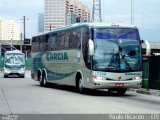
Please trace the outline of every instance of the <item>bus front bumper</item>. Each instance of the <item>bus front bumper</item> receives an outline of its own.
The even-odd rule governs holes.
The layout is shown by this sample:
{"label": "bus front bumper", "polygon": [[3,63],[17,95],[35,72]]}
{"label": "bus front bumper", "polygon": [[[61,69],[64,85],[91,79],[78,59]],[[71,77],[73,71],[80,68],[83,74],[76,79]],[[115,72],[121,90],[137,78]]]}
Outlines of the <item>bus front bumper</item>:
{"label": "bus front bumper", "polygon": [[98,80],[96,81],[92,80],[94,81],[90,82],[89,88],[94,89],[103,89],[118,88],[133,88],[137,89],[141,87],[142,83],[142,80],[137,80],[123,81],[114,81],[102,80]]}
{"label": "bus front bumper", "polygon": [[23,77],[25,73],[25,69],[16,70],[12,70],[4,69],[4,74],[5,76],[12,75],[16,74],[22,76]]}

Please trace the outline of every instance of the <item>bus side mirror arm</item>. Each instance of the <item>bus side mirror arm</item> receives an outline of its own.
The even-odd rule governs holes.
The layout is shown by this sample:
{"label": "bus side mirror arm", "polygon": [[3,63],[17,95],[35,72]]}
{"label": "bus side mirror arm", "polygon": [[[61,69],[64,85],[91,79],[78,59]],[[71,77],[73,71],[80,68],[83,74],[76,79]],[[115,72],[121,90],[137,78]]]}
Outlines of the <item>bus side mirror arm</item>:
{"label": "bus side mirror arm", "polygon": [[146,47],[146,56],[150,56],[151,54],[151,47],[149,42],[145,40],[141,40],[141,43],[144,43]]}
{"label": "bus side mirror arm", "polygon": [[89,56],[93,56],[94,54],[94,44],[92,40],[90,39],[89,38],[88,44],[88,48]]}

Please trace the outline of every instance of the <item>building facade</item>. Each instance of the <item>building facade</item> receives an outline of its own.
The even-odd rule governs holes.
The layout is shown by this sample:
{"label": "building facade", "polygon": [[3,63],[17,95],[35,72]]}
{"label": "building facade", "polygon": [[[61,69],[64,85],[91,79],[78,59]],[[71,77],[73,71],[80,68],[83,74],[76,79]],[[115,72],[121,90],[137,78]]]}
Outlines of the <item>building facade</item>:
{"label": "building facade", "polygon": [[79,22],[90,22],[91,16],[91,12],[89,8],[81,3],[79,0],[45,0],[44,11],[44,31],[50,31],[56,28],[63,27],[67,25],[68,25]]}
{"label": "building facade", "polygon": [[0,40],[19,40],[20,38],[20,28],[19,23],[18,25],[15,21],[11,20],[6,20],[0,19]]}
{"label": "building facade", "polygon": [[43,13],[39,13],[38,16],[38,33],[43,33],[44,31],[44,14]]}

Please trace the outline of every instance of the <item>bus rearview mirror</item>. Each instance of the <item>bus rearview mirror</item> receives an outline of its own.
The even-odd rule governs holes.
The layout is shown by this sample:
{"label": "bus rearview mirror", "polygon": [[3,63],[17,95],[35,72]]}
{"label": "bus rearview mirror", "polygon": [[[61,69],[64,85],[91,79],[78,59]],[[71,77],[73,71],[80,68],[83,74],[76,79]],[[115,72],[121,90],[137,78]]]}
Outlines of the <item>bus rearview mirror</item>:
{"label": "bus rearview mirror", "polygon": [[90,38],[88,42],[89,48],[88,47],[89,53],[89,55],[92,56],[94,55],[94,44],[92,40]]}

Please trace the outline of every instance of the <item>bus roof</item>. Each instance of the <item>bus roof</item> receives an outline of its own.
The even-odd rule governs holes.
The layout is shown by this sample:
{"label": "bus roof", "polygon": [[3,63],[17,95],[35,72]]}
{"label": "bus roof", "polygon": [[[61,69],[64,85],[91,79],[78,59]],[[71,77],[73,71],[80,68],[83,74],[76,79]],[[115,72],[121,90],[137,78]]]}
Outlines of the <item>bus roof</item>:
{"label": "bus roof", "polygon": [[16,53],[25,54],[18,50],[14,50],[12,51],[6,51],[5,55],[6,54]]}
{"label": "bus roof", "polygon": [[106,22],[107,23],[103,22],[97,22],[99,23],[94,22],[92,23],[76,23],[68,26],[55,29],[49,32],[42,33],[35,36],[33,37],[49,34],[47,33],[52,33],[53,32],[66,30],[74,28],[83,27],[81,26],[85,27],[84,26],[91,28],[105,28],[109,27],[118,28],[138,28],[134,25],[121,23],[112,23],[114,22],[110,23]]}

